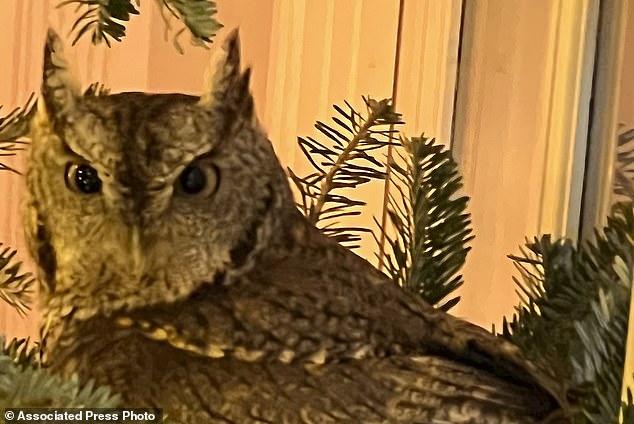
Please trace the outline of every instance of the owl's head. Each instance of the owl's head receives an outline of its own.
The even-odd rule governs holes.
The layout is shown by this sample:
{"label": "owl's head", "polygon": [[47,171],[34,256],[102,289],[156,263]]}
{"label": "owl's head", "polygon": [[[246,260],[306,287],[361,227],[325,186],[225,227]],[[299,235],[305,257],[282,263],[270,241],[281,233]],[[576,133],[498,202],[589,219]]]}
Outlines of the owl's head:
{"label": "owl's head", "polygon": [[80,95],[63,56],[59,38],[51,31],[46,42],[42,94],[32,132],[32,148],[27,179],[29,193],[25,225],[31,251],[39,266],[49,308],[57,308],[80,317],[178,299],[186,296],[202,284],[211,283],[220,276],[238,272],[252,265],[265,246],[283,245],[290,216],[296,213],[287,180],[270,144],[255,118],[253,100],[249,90],[249,71],[241,72],[237,31],[231,35],[215,61],[215,72],[208,91],[199,97],[176,94],[126,93],[107,95],[90,91]]}

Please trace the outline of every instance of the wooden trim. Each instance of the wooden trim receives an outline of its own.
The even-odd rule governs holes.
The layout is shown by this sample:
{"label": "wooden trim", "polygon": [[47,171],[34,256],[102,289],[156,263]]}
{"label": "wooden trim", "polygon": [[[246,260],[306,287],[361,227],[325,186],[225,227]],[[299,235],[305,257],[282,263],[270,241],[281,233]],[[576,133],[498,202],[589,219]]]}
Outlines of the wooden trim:
{"label": "wooden trim", "polygon": [[[594,228],[604,226],[613,201],[613,181],[616,158],[621,88],[621,80],[623,73],[627,25],[633,23],[632,4],[627,0],[603,0],[601,4],[601,18],[598,42],[598,51],[594,90],[594,112],[589,141],[588,160],[588,169],[584,188],[583,221],[580,233],[583,239],[592,240]],[[627,389],[634,390],[634,296],[630,301],[628,333],[626,344],[622,389],[622,400],[627,401]]]}
{"label": "wooden trim", "polygon": [[[622,73],[627,24],[629,19],[628,0],[602,0],[600,8],[600,23],[593,89],[593,112],[588,147],[587,167],[584,184],[582,215],[579,233],[582,240],[593,240],[594,230],[605,226],[613,200],[613,180],[617,147],[617,131],[619,110],[620,84]],[[626,400],[627,388],[634,388],[634,325],[634,309],[631,303],[630,308],[629,325],[623,376],[622,399]]]}
{"label": "wooden trim", "polygon": [[615,164],[617,141],[617,131],[620,93],[619,84],[621,79],[626,27],[628,18],[628,0],[603,0],[601,4],[600,14],[601,18],[599,31],[593,90],[593,111],[588,144],[588,157],[584,188],[580,234],[582,239],[591,240],[594,236],[594,229],[605,226],[612,200],[613,186],[613,171]]}
{"label": "wooden trim", "polygon": [[[403,135],[410,137],[420,136],[423,132],[427,137],[434,137],[442,144],[450,146],[454,112],[462,9],[462,0],[449,0],[442,2],[431,0],[399,0],[399,14],[392,94],[393,103],[396,110],[403,114],[405,124],[399,128]],[[391,171],[389,168],[384,186],[381,216],[381,228],[389,228],[387,218],[387,201],[390,192],[394,190],[390,179]],[[379,253],[378,268],[382,269],[385,250],[385,234],[381,233],[379,244]],[[387,162],[392,161],[392,146],[387,151]]]}
{"label": "wooden trim", "polygon": [[397,77],[399,82],[397,92],[398,101],[397,108],[403,115],[406,123],[402,131],[409,136],[418,136],[424,131],[428,137],[436,137],[439,142],[449,145],[451,141],[452,124],[454,112],[454,100],[456,89],[462,6],[462,0],[449,0],[441,2],[433,0],[405,0],[404,5],[404,15],[400,67]]}
{"label": "wooden trim", "polygon": [[581,0],[574,2],[558,0],[553,18],[556,35],[553,39],[551,62],[549,68],[552,76],[547,127],[547,142],[539,224],[539,233],[549,233],[560,236],[576,239],[578,234],[581,204],[590,100],[599,8],[599,0]]}
{"label": "wooden trim", "polygon": [[[625,356],[623,377],[622,392],[622,397],[623,401],[627,401],[627,390],[629,389],[634,392],[634,298],[631,291],[630,296],[631,296],[630,303],[628,325],[628,334],[626,344],[626,352]],[[631,286],[634,287],[634,281]]]}

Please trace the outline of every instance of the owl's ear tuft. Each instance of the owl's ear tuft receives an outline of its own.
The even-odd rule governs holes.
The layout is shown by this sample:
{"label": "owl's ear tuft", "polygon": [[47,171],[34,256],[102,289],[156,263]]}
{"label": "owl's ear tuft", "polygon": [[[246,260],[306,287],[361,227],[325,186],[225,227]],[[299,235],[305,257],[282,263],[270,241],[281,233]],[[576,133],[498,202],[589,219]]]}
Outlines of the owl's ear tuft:
{"label": "owl's ear tuft", "polygon": [[205,77],[206,86],[205,93],[201,96],[199,104],[204,107],[209,108],[221,107],[225,110],[231,111],[242,116],[253,116],[253,100],[249,89],[250,69],[241,72],[240,55],[240,42],[238,29],[234,29],[228,36],[222,48],[217,51],[213,56]]}
{"label": "owl's ear tuft", "polygon": [[80,94],[78,86],[69,68],[68,63],[63,54],[62,40],[59,37],[53,30],[49,29],[47,36],[44,52],[44,57],[42,87],[42,95],[48,116],[54,120],[65,117],[75,106],[77,98]]}

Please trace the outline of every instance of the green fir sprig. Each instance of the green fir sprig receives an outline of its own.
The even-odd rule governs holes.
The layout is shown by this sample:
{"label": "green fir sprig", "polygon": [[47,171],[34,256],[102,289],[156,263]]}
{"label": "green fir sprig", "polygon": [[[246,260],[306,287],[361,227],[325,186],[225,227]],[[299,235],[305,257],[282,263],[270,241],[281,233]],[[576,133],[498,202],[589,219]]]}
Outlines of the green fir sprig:
{"label": "green fir sprig", "polygon": [[14,308],[19,313],[24,316],[29,309],[32,301],[33,287],[35,280],[31,273],[21,273],[22,262],[15,262],[13,259],[17,252],[16,250],[12,250],[8,247],[4,247],[0,242],[0,298]]}
{"label": "green fir sprig", "polygon": [[[16,108],[5,116],[0,116],[0,157],[8,157],[13,156],[19,151],[24,150],[24,146],[29,143],[23,139],[28,133],[31,120],[36,111],[36,102],[35,95],[31,94],[23,107]],[[0,170],[7,170],[19,174],[19,171],[5,163],[0,162]]]}
{"label": "green fir sprig", "polygon": [[72,4],[77,4],[76,12],[83,12],[76,20],[71,28],[71,32],[76,33],[72,42],[73,46],[78,42],[81,37],[89,33],[93,44],[98,44],[103,41],[110,47],[111,45],[110,40],[119,41],[126,35],[126,28],[125,23],[129,21],[132,15],[139,15],[140,0],[134,0],[134,5],[132,0],[66,0],[59,3],[58,7],[63,7]]}
{"label": "green fir sprig", "polygon": [[[75,374],[69,379],[62,379],[49,373],[39,362],[39,346],[31,344],[25,339],[20,340],[14,339],[8,343],[0,336],[0,408],[31,408],[44,407],[67,408],[89,407],[96,408],[112,408],[121,406],[121,400],[120,396],[112,394],[109,388],[103,387],[96,387],[92,381],[81,385],[78,378]],[[0,417],[0,424],[4,423],[4,417]]]}
{"label": "green fir sprig", "polygon": [[187,30],[190,31],[192,44],[204,47],[211,43],[214,36],[223,26],[214,18],[217,13],[217,6],[215,1],[207,0],[155,0],[161,7],[161,11],[166,27],[166,38],[171,29],[171,21],[170,16],[176,18],[184,23],[184,27],[177,31],[173,38],[173,46],[181,53],[185,52],[179,41],[179,37]]}
{"label": "green fir sprig", "polygon": [[618,134],[617,143],[617,153],[614,180],[614,193],[618,200],[628,199],[629,200],[634,200],[634,129],[624,129]]}
{"label": "green fir sprig", "polygon": [[362,227],[341,225],[339,221],[343,217],[357,216],[362,212],[358,209],[366,203],[347,196],[346,190],[354,189],[373,180],[383,180],[385,176],[382,163],[375,158],[377,150],[384,148],[391,142],[391,136],[395,131],[392,126],[402,123],[400,115],[394,111],[389,100],[385,99],[380,101],[363,98],[368,112],[365,116],[359,113],[346,101],[346,109],[336,105],[332,106],[338,114],[331,119],[337,125],[332,126],[319,121],[314,126],[325,138],[323,142],[312,137],[298,138],[298,145],[315,171],[303,177],[297,176],[292,170],[288,169],[291,179],[299,191],[301,201],[298,205],[309,221],[328,235],[350,248],[356,248],[363,232],[372,231]]}
{"label": "green fir sprig", "polygon": [[[94,45],[104,41],[110,48],[111,40],[120,41],[126,36],[126,26],[133,15],[139,15],[140,0],[65,0],[59,3],[59,7],[75,4],[77,13],[81,13],[71,28],[71,32],[74,33],[73,44],[77,43],[84,35],[89,34]],[[183,22],[184,27],[178,31],[173,38],[174,45],[178,51],[182,53],[183,49],[179,41],[180,35],[187,29],[191,34],[193,44],[205,46],[211,43],[214,35],[222,26],[216,19],[217,9],[216,2],[212,0],[155,0],[161,11],[166,27],[166,35],[171,29],[171,16]]]}
{"label": "green fir sprig", "polygon": [[410,139],[401,138],[401,148],[395,149],[396,159],[391,164],[392,185],[397,193],[390,193],[387,204],[390,221],[396,230],[396,235],[392,236],[387,228],[380,228],[391,251],[382,256],[386,271],[397,284],[419,294],[431,304],[447,311],[460,301],[458,296],[447,299],[464,281],[459,272],[464,263],[470,248],[467,244],[473,239],[470,216],[467,212],[468,197],[458,195],[463,183],[456,164],[449,151],[431,139],[422,136]]}
{"label": "green fir sprig", "polygon": [[621,406],[621,389],[627,336],[632,274],[634,215],[631,203],[617,203],[613,208],[606,227],[595,235],[595,241],[578,246],[566,239],[554,241],[547,235],[527,243],[520,256],[510,255],[520,273],[521,280],[515,279],[522,301],[511,321],[504,321],[502,335],[517,344],[529,358],[552,372],[556,377],[582,390],[578,402],[580,409],[573,423],[616,423]]}

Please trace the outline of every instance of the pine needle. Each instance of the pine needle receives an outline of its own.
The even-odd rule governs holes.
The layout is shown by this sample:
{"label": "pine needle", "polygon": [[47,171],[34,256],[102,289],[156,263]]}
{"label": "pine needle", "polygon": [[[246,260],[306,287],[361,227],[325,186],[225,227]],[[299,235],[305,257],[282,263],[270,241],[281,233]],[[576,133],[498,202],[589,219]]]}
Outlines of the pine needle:
{"label": "pine needle", "polygon": [[155,0],[159,6],[161,11],[161,15],[165,24],[165,37],[167,38],[171,29],[171,16],[183,22],[185,27],[178,31],[173,38],[173,44],[177,51],[181,54],[185,52],[180,43],[179,38],[186,28],[190,31],[192,44],[199,46],[206,47],[211,43],[214,36],[223,26],[215,18],[217,11],[217,5],[215,1],[209,0]]}
{"label": "pine needle", "polygon": [[92,381],[85,384],[80,384],[76,375],[67,380],[63,380],[49,373],[46,369],[41,367],[37,358],[39,351],[39,345],[30,345],[28,340],[13,340],[7,344],[0,336],[0,405],[9,405],[14,408],[56,407],[61,408],[112,408],[120,406],[121,402],[120,396],[112,394],[109,388],[101,387],[97,388]]}
{"label": "pine needle", "polygon": [[[58,7],[75,4],[77,13],[81,13],[72,26],[71,31],[74,35],[72,45],[76,44],[84,35],[89,34],[94,45],[104,41],[110,48],[112,40],[120,42],[126,35],[126,26],[132,15],[139,15],[140,0],[64,0],[59,3]],[[186,30],[192,35],[192,44],[207,46],[215,34],[222,26],[215,18],[217,11],[216,2],[211,0],[155,0],[160,8],[162,16],[166,26],[166,35],[171,29],[171,16],[183,22],[184,27],[176,33],[173,39],[174,46],[182,54],[183,49],[179,41],[180,35]]]}
{"label": "pine needle", "polygon": [[88,33],[91,35],[91,40],[93,44],[98,44],[103,41],[110,47],[110,39],[120,41],[126,34],[125,22],[130,20],[131,15],[138,15],[139,0],[135,0],[136,7],[131,0],[66,0],[59,3],[58,7],[63,7],[72,4],[77,4],[76,13],[82,9],[86,9],[77,19],[74,23],[71,29],[71,33],[76,33],[72,42],[73,46],[78,42],[81,37]]}
{"label": "pine needle", "polygon": [[625,355],[625,342],[627,337],[632,275],[634,214],[631,203],[616,203],[604,230],[596,233],[595,242],[577,246],[572,241],[564,239],[553,241],[549,235],[526,243],[521,255],[511,256],[522,278],[514,280],[525,297],[510,321],[504,320],[502,335],[517,344],[529,358],[544,368],[552,371],[557,379],[570,382],[581,389],[579,403],[581,408],[577,422],[602,423],[616,423],[621,409],[621,388]]}
{"label": "pine needle", "polygon": [[448,298],[463,282],[462,276],[458,274],[470,249],[467,245],[473,238],[469,215],[466,211],[468,198],[456,196],[463,183],[450,153],[431,139],[423,137],[401,140],[401,146],[395,148],[396,160],[390,165],[393,191],[388,197],[387,211],[390,224],[396,229],[396,236],[390,235],[388,230],[378,223],[382,236],[388,245],[388,252],[381,257],[385,270],[395,283],[420,295],[431,304],[443,310],[448,310],[459,302],[459,297]]}
{"label": "pine needle", "polygon": [[354,189],[373,180],[380,180],[384,178],[383,166],[372,154],[390,143],[389,135],[394,132],[388,126],[401,123],[399,114],[393,111],[389,99],[379,101],[363,98],[367,108],[367,118],[360,114],[346,101],[347,110],[339,106],[334,106],[337,115],[332,118],[335,126],[318,121],[314,126],[325,138],[324,142],[311,137],[298,138],[298,145],[315,171],[303,177],[296,175],[292,170],[288,170],[290,178],[297,188],[302,199],[298,205],[309,221],[342,244],[352,249],[358,247],[361,233],[372,232],[368,229],[354,226],[343,226],[339,219],[359,215],[357,208],[363,206],[365,202],[347,197],[342,190]]}
{"label": "pine needle", "polygon": [[16,310],[19,314],[25,316],[30,307],[32,301],[33,287],[35,280],[31,273],[20,273],[22,262],[13,262],[13,258],[18,252],[7,247],[2,248],[2,243],[0,243],[0,298]]}
{"label": "pine needle", "polygon": [[[15,109],[5,116],[0,116],[0,157],[6,157],[13,156],[18,152],[24,150],[24,145],[29,144],[23,138],[28,135],[31,120],[36,110],[35,106],[36,102],[35,95],[31,94],[24,106]],[[0,171],[5,170],[20,174],[18,170],[4,163],[0,162]]]}

